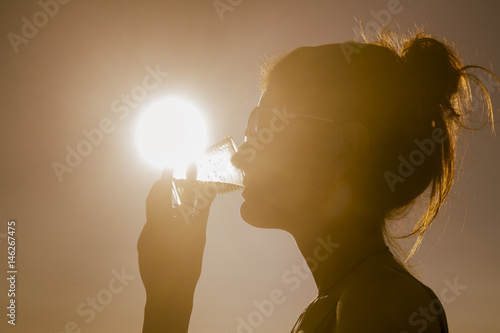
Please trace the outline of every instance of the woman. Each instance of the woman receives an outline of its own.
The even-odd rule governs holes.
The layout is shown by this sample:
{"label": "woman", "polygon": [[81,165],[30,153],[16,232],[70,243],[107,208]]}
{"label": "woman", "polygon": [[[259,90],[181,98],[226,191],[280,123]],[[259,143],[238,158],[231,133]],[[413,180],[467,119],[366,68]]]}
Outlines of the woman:
{"label": "woman", "polygon": [[[285,55],[272,65],[265,74],[259,106],[251,113],[245,140],[232,162],[246,174],[241,217],[255,227],[283,229],[293,235],[304,257],[316,257],[318,237],[332,246],[330,251],[322,253],[317,265],[310,267],[319,291],[318,296],[303,312],[292,331],[310,333],[395,332],[448,332],[444,309],[433,291],[411,275],[402,260],[392,254],[388,247],[396,245],[388,231],[387,221],[411,206],[427,189],[430,200],[427,212],[415,225],[412,235],[417,235],[417,241],[407,259],[414,253],[426,229],[430,225],[449,191],[453,180],[457,128],[465,124],[464,116],[470,104],[468,78],[478,84],[487,98],[488,113],[492,115],[489,96],[482,83],[466,70],[477,66],[463,66],[455,52],[447,45],[419,32],[409,39],[391,39],[383,34],[378,41],[364,44],[354,42],[299,48]],[[175,209],[166,205],[171,199],[171,173],[166,172],[154,185],[147,199],[147,221],[138,243],[140,271],[147,295],[143,332],[187,332],[195,287],[200,274],[209,206],[199,212],[189,225],[179,220]]]}

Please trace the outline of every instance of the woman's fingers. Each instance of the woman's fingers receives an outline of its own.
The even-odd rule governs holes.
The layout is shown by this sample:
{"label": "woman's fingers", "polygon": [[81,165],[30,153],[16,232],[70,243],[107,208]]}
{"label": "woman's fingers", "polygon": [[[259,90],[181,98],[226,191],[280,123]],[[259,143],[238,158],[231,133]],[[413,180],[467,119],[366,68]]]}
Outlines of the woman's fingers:
{"label": "woman's fingers", "polygon": [[166,169],[163,173],[162,178],[154,183],[150,191],[146,200],[146,210],[147,222],[155,224],[158,223],[165,223],[169,220],[171,220],[174,212],[172,205],[172,172]]}
{"label": "woman's fingers", "polygon": [[163,180],[167,180],[172,181],[173,179],[173,170],[169,168],[164,168],[161,179]]}

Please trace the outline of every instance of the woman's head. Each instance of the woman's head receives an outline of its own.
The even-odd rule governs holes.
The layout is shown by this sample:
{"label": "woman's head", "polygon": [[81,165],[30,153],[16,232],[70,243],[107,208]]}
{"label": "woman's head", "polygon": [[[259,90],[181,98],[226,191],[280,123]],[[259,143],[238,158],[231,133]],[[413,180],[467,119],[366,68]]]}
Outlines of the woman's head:
{"label": "woman's head", "polygon": [[[263,80],[260,107],[309,115],[313,118],[296,117],[255,155],[253,160],[243,166],[247,174],[249,191],[255,186],[255,196],[260,196],[260,205],[270,209],[260,211],[258,218],[286,216],[278,227],[309,217],[331,219],[353,213],[381,216],[381,221],[408,206],[429,187],[431,198],[428,211],[416,225],[413,232],[422,234],[435,217],[453,182],[456,132],[459,125],[463,125],[465,112],[464,103],[468,101],[468,78],[480,84],[476,77],[465,72],[470,66],[464,68],[451,47],[421,33],[402,42],[401,50],[384,35],[376,42],[365,44],[351,42],[299,48],[285,55],[267,69]],[[257,216],[251,216],[249,208],[246,216],[242,205],[242,216],[254,222]],[[328,118],[334,122],[323,121],[313,117]],[[385,228],[383,224],[371,227]]]}

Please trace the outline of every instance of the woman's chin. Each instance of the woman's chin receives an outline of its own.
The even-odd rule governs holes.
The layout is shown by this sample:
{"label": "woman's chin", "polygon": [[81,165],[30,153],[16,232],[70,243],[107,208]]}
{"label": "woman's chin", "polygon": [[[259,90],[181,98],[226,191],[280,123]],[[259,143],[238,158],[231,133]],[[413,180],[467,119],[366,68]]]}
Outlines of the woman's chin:
{"label": "woman's chin", "polygon": [[259,211],[258,207],[253,206],[246,201],[244,201],[241,205],[240,210],[240,214],[243,220],[250,225],[257,227],[262,228],[265,220],[261,213]]}

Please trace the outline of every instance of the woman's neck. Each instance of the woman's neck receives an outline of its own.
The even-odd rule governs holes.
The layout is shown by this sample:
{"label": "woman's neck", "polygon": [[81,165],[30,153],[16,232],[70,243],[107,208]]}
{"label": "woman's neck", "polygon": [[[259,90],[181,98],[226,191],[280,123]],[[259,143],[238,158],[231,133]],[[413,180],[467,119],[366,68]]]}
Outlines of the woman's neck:
{"label": "woman's neck", "polygon": [[309,258],[308,262],[320,294],[324,293],[337,282],[359,262],[372,253],[378,252],[387,249],[384,239],[381,226],[381,221],[358,221],[345,219],[342,221],[336,221],[331,223],[328,228],[311,230],[312,223],[308,224],[309,229],[294,233],[292,233],[302,254],[305,258]]}

